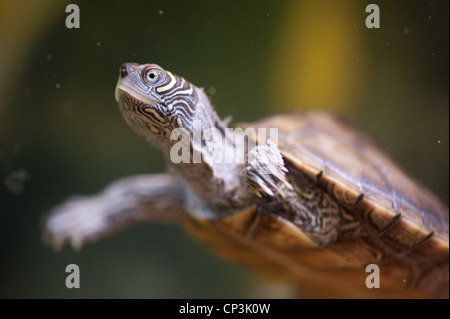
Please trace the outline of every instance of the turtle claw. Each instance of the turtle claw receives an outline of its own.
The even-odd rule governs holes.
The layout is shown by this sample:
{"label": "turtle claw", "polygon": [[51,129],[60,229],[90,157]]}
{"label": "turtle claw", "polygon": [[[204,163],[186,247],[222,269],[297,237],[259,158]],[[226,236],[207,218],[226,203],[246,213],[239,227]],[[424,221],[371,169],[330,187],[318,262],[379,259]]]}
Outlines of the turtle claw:
{"label": "turtle claw", "polygon": [[78,197],[73,199],[62,205],[55,208],[47,217],[44,222],[45,231],[43,240],[52,246],[56,251],[60,251],[66,244],[70,244],[74,250],[79,251],[82,247],[84,242],[89,241],[95,241],[100,233],[107,227],[107,219],[105,215],[97,213],[99,209],[95,198],[83,198]]}
{"label": "turtle claw", "polygon": [[292,185],[287,180],[285,174],[289,170],[284,166],[284,162],[281,153],[276,145],[268,141],[262,145],[258,145],[250,150],[248,154],[248,160],[244,170],[244,178],[251,191],[261,198],[263,193],[269,196],[275,196],[276,193],[280,191],[281,184],[292,190]]}

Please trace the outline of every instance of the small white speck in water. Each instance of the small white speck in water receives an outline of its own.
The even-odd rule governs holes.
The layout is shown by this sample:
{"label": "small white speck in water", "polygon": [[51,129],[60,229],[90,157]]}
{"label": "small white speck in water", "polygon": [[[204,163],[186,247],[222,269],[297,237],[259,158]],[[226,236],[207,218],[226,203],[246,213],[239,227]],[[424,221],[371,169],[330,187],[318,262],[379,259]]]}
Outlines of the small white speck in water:
{"label": "small white speck in water", "polygon": [[402,283],[406,283],[407,281],[407,279],[405,277],[402,281]]}
{"label": "small white speck in water", "polygon": [[440,144],[441,142],[441,140],[438,140],[437,143]]}
{"label": "small white speck in water", "polygon": [[429,21],[431,18],[431,16],[428,16]]}
{"label": "small white speck in water", "polygon": [[158,14],[159,12],[159,15],[163,15],[164,13],[164,11],[163,10],[159,10]]}
{"label": "small white speck in water", "polygon": [[56,86],[57,90],[58,89],[61,87],[60,83],[57,83]]}
{"label": "small white speck in water", "polygon": [[211,95],[215,95],[216,93],[216,88],[214,86],[210,86],[208,89],[208,93]]}
{"label": "small white speck in water", "polygon": [[403,30],[403,31],[407,36],[410,32],[410,31],[408,27],[404,27]]}
{"label": "small white speck in water", "polygon": [[52,54],[48,54],[47,56],[47,60],[50,61],[52,58]]}
{"label": "small white speck in water", "polygon": [[101,42],[97,42],[97,46],[101,46]]}
{"label": "small white speck in water", "polygon": [[18,195],[23,192],[25,184],[27,180],[31,179],[31,174],[25,169],[21,169],[19,170],[10,172],[10,173],[3,181],[4,186],[12,193],[16,195]]}

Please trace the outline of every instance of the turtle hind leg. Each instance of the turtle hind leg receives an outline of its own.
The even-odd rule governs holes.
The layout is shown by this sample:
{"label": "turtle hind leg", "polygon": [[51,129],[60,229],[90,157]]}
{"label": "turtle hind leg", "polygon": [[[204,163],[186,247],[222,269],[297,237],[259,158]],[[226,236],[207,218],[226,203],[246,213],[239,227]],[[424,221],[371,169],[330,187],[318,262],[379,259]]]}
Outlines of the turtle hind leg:
{"label": "turtle hind leg", "polygon": [[72,198],[59,206],[55,207],[45,219],[44,224],[44,241],[59,250],[68,242],[74,249],[80,249],[84,242],[94,242],[104,237],[113,235],[143,221],[172,222],[181,220],[183,212],[184,193],[177,182],[175,177],[168,175],[141,175],[122,179],[112,184],[98,195]]}
{"label": "turtle hind leg", "polygon": [[335,200],[311,179],[294,167],[292,171],[288,171],[278,146],[268,141],[249,150],[248,159],[243,172],[244,178],[251,191],[261,198],[263,207],[270,207],[271,212],[292,222],[318,245],[322,246],[337,240],[340,216],[339,207]]}

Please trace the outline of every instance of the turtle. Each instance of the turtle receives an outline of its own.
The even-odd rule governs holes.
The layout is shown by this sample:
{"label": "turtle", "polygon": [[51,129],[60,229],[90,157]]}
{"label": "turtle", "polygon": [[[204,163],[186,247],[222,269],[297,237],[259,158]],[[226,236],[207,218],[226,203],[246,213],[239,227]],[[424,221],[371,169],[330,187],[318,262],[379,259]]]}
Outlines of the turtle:
{"label": "turtle", "polygon": [[[118,232],[142,221],[175,221],[181,217],[188,232],[222,258],[242,265],[272,279],[285,281],[299,288],[304,298],[448,298],[449,248],[448,208],[435,195],[404,172],[363,132],[350,126],[336,114],[325,111],[294,112],[274,115],[252,123],[239,123],[231,127],[229,119],[221,120],[203,89],[155,64],[124,63],[120,68],[115,97],[124,119],[132,129],[162,151],[167,161],[169,173],[128,177],[113,183],[98,195],[72,198],[54,208],[45,220],[45,240],[59,249],[67,243],[77,248]],[[266,129],[275,134],[268,137]]]}

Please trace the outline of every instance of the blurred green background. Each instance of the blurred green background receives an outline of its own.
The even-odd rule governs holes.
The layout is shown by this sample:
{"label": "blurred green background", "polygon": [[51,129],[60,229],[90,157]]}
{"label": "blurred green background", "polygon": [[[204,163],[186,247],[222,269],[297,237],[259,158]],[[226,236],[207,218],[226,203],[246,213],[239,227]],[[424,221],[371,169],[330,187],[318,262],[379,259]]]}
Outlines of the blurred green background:
{"label": "blurred green background", "polygon": [[[206,89],[221,117],[232,115],[235,121],[250,121],[278,112],[293,109],[330,109],[340,114],[354,125],[366,131],[408,172],[435,192],[448,204],[449,186],[449,92],[448,86],[449,36],[449,1],[443,1],[184,1],[71,1],[79,5],[81,13],[81,29],[66,29],[65,24],[67,1],[3,1],[0,7],[0,298],[85,297],[181,298],[252,297],[261,295],[260,279],[238,266],[225,263],[214,257],[202,246],[192,241],[180,226],[142,224],[123,234],[84,247],[79,253],[66,248],[58,254],[41,242],[41,221],[46,212],[73,194],[93,194],[118,178],[134,174],[163,172],[165,167],[162,155],[133,133],[121,118],[113,95],[119,68],[123,62],[156,63]],[[81,290],[65,288],[65,266],[70,263],[78,264],[81,270]],[[365,6],[370,3],[379,4],[381,13],[381,29],[365,28]]]}

